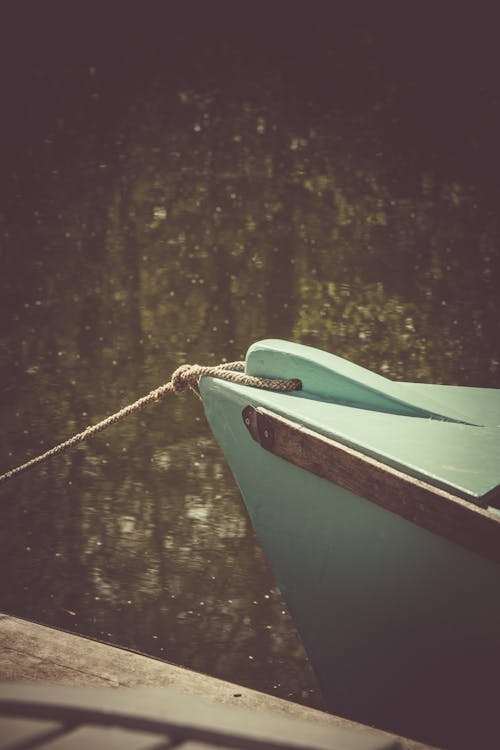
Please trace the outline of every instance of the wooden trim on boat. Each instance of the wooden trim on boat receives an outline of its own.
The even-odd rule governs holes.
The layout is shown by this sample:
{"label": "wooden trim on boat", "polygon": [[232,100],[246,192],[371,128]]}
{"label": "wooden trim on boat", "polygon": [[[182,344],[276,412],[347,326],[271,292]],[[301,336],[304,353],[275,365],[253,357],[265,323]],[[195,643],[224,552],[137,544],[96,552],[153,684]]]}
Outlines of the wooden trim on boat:
{"label": "wooden trim on boat", "polygon": [[264,408],[247,406],[243,411],[243,419],[251,435],[264,449],[289,462],[360,496],[394,513],[419,526],[459,544],[488,559],[500,564],[500,517],[462,498],[398,470],[341,443],[313,431]]}

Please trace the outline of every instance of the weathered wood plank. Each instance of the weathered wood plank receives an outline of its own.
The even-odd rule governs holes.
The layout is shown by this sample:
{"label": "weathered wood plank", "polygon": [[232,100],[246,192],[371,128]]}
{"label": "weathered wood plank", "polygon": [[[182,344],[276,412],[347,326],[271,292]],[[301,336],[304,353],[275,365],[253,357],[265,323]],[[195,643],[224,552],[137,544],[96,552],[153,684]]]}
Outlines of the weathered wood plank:
{"label": "weathered wood plank", "polygon": [[[362,726],[352,721],[253,690],[143,655],[8,615],[0,612],[0,684],[4,683],[7,695],[14,695],[7,685],[22,682],[46,685],[83,686],[101,691],[105,685],[116,689],[148,686],[156,688],[171,688],[184,695],[202,699],[210,705],[233,707],[254,711],[260,716],[261,711],[285,718],[290,717],[320,726],[336,728],[349,728]],[[428,745],[409,739],[399,738],[402,750],[431,750]],[[395,736],[379,730],[372,730],[378,736],[385,738]]]}
{"label": "weathered wood plank", "polygon": [[358,451],[291,421],[264,408],[247,407],[243,413],[244,420],[252,436],[263,448],[295,465],[329,481],[386,509],[425,529],[441,536],[495,562],[500,564],[500,517],[451,493],[404,473]]}

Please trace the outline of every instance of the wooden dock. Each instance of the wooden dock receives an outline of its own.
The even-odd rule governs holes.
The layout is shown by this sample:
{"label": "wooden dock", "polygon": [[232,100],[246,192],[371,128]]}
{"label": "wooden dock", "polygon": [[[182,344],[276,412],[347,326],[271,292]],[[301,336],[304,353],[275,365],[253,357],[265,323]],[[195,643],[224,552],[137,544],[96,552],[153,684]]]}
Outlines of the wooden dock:
{"label": "wooden dock", "polygon": [[[166,689],[165,696],[173,690],[178,697],[181,714],[190,699],[195,705],[211,706],[216,713],[224,709],[231,716],[230,708],[237,710],[235,716],[254,716],[254,723],[269,720],[280,725],[289,718],[295,727],[304,726],[311,732],[310,747],[316,747],[314,737],[318,729],[331,733],[331,744],[336,733],[359,731],[359,745],[352,744],[352,748],[400,748],[404,750],[428,750],[427,745],[359,725],[353,722],[310,708],[140,654],[105,644],[80,636],[0,613],[0,700],[0,709],[6,706],[20,716],[26,716],[26,700],[33,706],[44,695],[64,696],[66,703],[77,699],[81,705],[89,705],[98,696],[100,705],[105,701],[102,688],[142,688]],[[109,695],[111,703],[116,704],[117,691],[107,690],[104,695]],[[71,686],[71,690],[61,691],[49,686]],[[141,705],[145,698],[134,699],[134,705]],[[9,747],[3,743],[0,733],[0,748]],[[218,713],[219,726],[225,725]],[[77,689],[84,689],[83,693],[71,693]],[[120,705],[129,705],[125,697]],[[363,744],[367,736],[372,744]],[[23,703],[22,695],[28,696]]]}

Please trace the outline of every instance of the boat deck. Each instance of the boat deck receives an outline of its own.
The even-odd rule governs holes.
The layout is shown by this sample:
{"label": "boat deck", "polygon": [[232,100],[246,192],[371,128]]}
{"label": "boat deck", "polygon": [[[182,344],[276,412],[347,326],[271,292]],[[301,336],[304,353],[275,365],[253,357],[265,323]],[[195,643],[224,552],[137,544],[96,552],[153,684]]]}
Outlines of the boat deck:
{"label": "boat deck", "polygon": [[74,749],[81,747],[117,747],[134,750],[165,747],[173,743],[185,750],[201,747],[230,747],[261,748],[268,747],[295,748],[350,747],[354,750],[425,750],[428,746],[365,727],[332,715],[136,653],[0,613],[0,748],[37,747],[53,750]]}

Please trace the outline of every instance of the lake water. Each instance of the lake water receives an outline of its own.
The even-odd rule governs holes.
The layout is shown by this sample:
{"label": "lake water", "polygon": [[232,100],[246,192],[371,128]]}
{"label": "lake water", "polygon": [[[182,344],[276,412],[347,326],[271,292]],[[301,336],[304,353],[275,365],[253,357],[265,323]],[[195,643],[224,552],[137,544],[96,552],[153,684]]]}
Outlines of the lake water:
{"label": "lake water", "polygon": [[[109,4],[104,17],[76,17],[41,8],[27,19],[19,11],[4,24],[0,199],[1,471],[23,462],[167,381],[179,363],[213,364],[242,358],[252,341],[275,336],[324,348],[394,379],[500,387],[500,187],[498,178],[500,107],[493,33],[486,20],[434,18],[362,16],[333,17],[331,6],[313,5],[304,19],[277,3],[272,13],[244,18],[160,15],[156,4],[138,18]],[[70,452],[0,488],[0,610],[141,651],[255,688],[319,707],[321,696],[298,637],[246,515],[239,493],[195,397],[168,398]]]}

